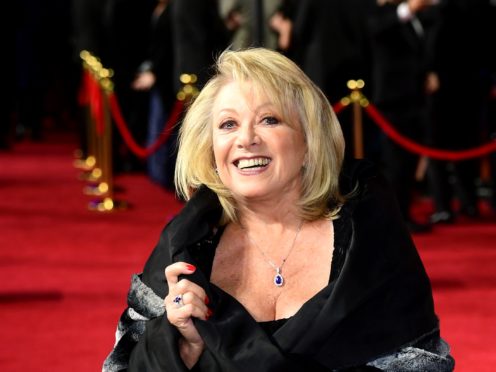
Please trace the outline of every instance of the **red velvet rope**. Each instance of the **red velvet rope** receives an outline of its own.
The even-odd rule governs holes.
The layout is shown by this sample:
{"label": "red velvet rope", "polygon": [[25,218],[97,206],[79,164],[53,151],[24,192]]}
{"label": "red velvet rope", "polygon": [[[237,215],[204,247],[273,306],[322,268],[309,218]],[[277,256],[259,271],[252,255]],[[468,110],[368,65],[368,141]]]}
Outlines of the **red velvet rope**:
{"label": "red velvet rope", "polygon": [[343,110],[346,106],[340,101],[336,103],[332,106],[335,113],[336,114],[337,114]]}
{"label": "red velvet rope", "polygon": [[116,96],[114,93],[110,93],[109,98],[110,108],[112,116],[120,133],[130,150],[137,156],[141,158],[147,157],[154,152],[167,141],[172,131],[172,127],[178,120],[183,110],[184,105],[182,101],[176,100],[170,115],[164,126],[164,128],[160,135],[153,144],[148,147],[144,148],[138,145],[134,139],[127,126],[124,119]]}
{"label": "red velvet rope", "polygon": [[[176,101],[174,105],[170,116],[162,132],[155,142],[147,148],[143,148],[138,145],[132,136],[125,122],[115,93],[111,93],[109,96],[110,109],[115,122],[118,129],[125,142],[132,152],[139,157],[144,158],[155,152],[158,148],[166,142],[170,135],[172,127],[178,120],[183,110],[184,106],[183,101]],[[336,114],[343,110],[346,106],[339,102],[332,106]]]}
{"label": "red velvet rope", "polygon": [[452,151],[435,149],[413,142],[413,141],[397,132],[393,127],[373,105],[371,104],[365,107],[365,110],[377,125],[382,129],[385,134],[408,151],[427,156],[434,159],[456,161],[479,157],[490,153],[496,151],[496,142],[491,142],[475,148],[458,151]]}
{"label": "red velvet rope", "polygon": [[79,93],[79,103],[82,105],[89,105],[90,112],[95,122],[96,131],[97,135],[103,135],[104,129],[104,118],[103,97],[101,88],[99,83],[88,70],[84,69],[82,79],[81,89]]}
{"label": "red velvet rope", "polygon": [[89,87],[91,76],[88,70],[84,69],[83,68],[81,83],[80,89],[78,93],[78,100],[79,104],[83,106],[85,105],[89,105]]}
{"label": "red velvet rope", "polygon": [[[456,161],[479,157],[490,153],[496,151],[496,141],[485,144],[476,148],[458,151],[441,150],[429,147],[419,144],[400,134],[384,117],[373,104],[369,104],[364,108],[368,114],[387,136],[410,152],[440,160],[445,160]],[[170,135],[172,127],[178,120],[183,110],[184,106],[183,101],[176,101],[168,120],[164,126],[164,130],[153,144],[146,148],[139,146],[134,139],[127,126],[123,117],[116,95],[113,92],[109,94],[109,100],[111,112],[118,129],[125,142],[132,152],[139,157],[144,158],[155,152],[158,148],[166,142]],[[102,135],[104,126],[104,115],[102,90],[99,83],[86,69],[83,76],[83,82],[80,94],[80,103],[85,104],[89,104],[92,115],[94,117],[98,135]],[[336,114],[342,111],[346,106],[340,101],[332,106]]]}

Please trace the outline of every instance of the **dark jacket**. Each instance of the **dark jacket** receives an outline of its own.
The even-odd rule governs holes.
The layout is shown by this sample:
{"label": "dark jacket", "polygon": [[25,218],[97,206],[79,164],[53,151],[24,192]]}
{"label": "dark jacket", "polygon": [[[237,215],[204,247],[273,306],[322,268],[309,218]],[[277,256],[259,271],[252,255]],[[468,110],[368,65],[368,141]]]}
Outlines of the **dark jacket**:
{"label": "dark jacket", "polygon": [[181,74],[196,74],[198,79],[196,86],[201,89],[210,76],[210,66],[214,63],[216,58],[224,49],[228,47],[229,34],[223,23],[218,11],[218,5],[217,0],[171,0],[169,5],[171,14],[171,22],[174,52],[173,82],[176,93],[182,88],[182,84],[179,79]]}
{"label": "dark jacket", "polygon": [[438,320],[434,312],[430,283],[408,232],[403,224],[388,186],[370,165],[359,161],[343,172],[341,185],[345,193],[357,187],[334,223],[335,239],[330,283],[309,301],[277,331],[271,337],[266,333],[237,300],[209,282],[211,263],[216,244],[215,226],[221,214],[221,208],[216,195],[207,188],[200,189],[179,215],[164,230],[158,244],[148,261],[141,276],[134,276],[129,297],[129,307],[124,313],[119,324],[118,343],[105,362],[104,371],[125,370],[129,363],[129,371],[187,371],[177,351],[178,333],[163,314],[163,298],[168,291],[163,269],[172,262],[186,261],[200,268],[188,278],[204,288],[210,300],[214,315],[208,321],[194,320],[205,342],[206,348],[194,370],[203,371],[320,371],[378,369],[393,371],[451,371],[454,365],[448,347],[439,337]]}
{"label": "dark jacket", "polygon": [[397,14],[397,4],[377,5],[376,0],[368,0],[371,5],[367,19],[369,42],[369,50],[372,68],[371,74],[372,92],[372,99],[375,104],[399,107],[401,104],[400,110],[405,105],[415,105],[422,104],[425,100],[425,84],[427,73],[432,62],[431,50],[433,33],[438,19],[438,9],[434,8],[419,12],[417,18],[423,29],[423,35],[419,35],[411,22],[401,22]]}

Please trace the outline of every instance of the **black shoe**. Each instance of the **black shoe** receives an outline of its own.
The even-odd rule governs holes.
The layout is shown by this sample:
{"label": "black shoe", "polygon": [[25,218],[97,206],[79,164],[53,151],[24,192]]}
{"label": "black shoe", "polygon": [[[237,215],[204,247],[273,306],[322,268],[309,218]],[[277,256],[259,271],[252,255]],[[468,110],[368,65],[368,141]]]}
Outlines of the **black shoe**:
{"label": "black shoe", "polygon": [[406,222],[406,224],[410,232],[414,234],[429,233],[432,229],[432,225],[428,223],[419,223],[411,220]]}
{"label": "black shoe", "polygon": [[429,219],[431,224],[450,224],[454,223],[454,216],[452,212],[448,211],[440,211],[432,214]]}

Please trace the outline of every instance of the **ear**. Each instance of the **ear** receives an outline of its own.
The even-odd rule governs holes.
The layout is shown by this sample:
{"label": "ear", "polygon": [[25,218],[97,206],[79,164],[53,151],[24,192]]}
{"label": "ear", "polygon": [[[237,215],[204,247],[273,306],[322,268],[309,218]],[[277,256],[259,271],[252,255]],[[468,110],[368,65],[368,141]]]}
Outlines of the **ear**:
{"label": "ear", "polygon": [[305,153],[302,165],[302,167],[304,170],[307,166],[308,162],[308,149]]}

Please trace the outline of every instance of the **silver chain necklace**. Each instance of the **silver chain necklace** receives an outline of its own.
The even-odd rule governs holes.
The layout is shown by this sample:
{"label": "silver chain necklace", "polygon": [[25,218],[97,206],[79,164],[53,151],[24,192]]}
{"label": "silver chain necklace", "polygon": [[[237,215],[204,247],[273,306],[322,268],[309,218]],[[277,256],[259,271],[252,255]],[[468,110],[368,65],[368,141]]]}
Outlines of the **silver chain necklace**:
{"label": "silver chain necklace", "polygon": [[278,287],[283,287],[285,280],[282,274],[282,268],[292,251],[295,245],[298,236],[300,232],[304,222],[304,220],[302,220],[297,230],[289,250],[287,254],[278,267],[259,246],[250,236],[243,226],[241,226],[250,242],[261,252],[267,262],[276,272],[273,279],[273,283]]}

